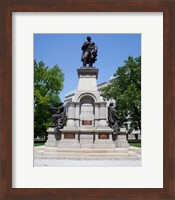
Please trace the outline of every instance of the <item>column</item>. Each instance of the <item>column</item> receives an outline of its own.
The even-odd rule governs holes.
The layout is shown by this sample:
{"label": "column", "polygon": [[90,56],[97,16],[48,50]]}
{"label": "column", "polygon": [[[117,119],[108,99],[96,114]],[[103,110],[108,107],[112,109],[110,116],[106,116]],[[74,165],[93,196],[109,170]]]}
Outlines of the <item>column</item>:
{"label": "column", "polygon": [[75,123],[76,127],[79,127],[80,125],[80,103],[78,102],[76,102],[75,107]]}
{"label": "column", "polygon": [[95,108],[95,127],[98,127],[99,119],[99,103],[96,103],[94,104]]}
{"label": "column", "polygon": [[69,102],[68,107],[68,116],[67,127],[71,127],[69,126],[74,127],[75,125],[75,103],[73,102]]}
{"label": "column", "polygon": [[100,114],[99,119],[100,117],[99,126],[105,127],[103,126],[107,126],[106,117],[106,102],[100,102],[99,106],[100,104]]}

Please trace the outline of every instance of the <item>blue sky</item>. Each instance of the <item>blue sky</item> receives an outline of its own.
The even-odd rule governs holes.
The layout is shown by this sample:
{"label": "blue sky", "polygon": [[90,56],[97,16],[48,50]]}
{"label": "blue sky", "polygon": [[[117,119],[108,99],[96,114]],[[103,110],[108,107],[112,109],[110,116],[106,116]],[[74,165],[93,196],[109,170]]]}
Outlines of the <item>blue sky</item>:
{"label": "blue sky", "polygon": [[108,81],[115,72],[119,66],[123,66],[125,60],[127,60],[128,56],[137,57],[141,55],[141,34],[34,34],[34,57],[37,62],[43,61],[47,67],[52,67],[57,64],[62,70],[65,75],[64,89],[60,94],[61,100],[64,101],[64,95],[77,88],[78,84],[77,68],[79,68],[82,66],[81,57],[82,52],[81,48],[82,44],[86,41],[86,36],[91,36],[93,42],[95,42],[98,47],[98,53],[97,60],[94,65],[95,67],[99,69],[99,74],[97,84]]}

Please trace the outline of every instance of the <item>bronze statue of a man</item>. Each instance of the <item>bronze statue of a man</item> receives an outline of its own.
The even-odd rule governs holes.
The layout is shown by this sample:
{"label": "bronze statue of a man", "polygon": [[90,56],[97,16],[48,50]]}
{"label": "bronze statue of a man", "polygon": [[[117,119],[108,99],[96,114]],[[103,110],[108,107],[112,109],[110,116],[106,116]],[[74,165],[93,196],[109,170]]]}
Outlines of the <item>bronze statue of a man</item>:
{"label": "bronze statue of a man", "polygon": [[120,131],[120,127],[118,123],[118,122],[120,119],[121,118],[116,115],[116,110],[114,108],[114,104],[112,103],[111,102],[108,108],[108,121],[109,125],[113,130],[114,133],[116,133]]}
{"label": "bronze statue of a man", "polygon": [[90,68],[91,66],[92,68],[93,62],[94,64],[97,59],[96,56],[97,58],[97,53],[98,49],[95,43],[93,42],[91,42],[91,37],[88,36],[87,39],[87,41],[83,44],[82,49],[83,53],[82,51],[81,61],[83,62],[83,65],[85,68],[88,63]]}

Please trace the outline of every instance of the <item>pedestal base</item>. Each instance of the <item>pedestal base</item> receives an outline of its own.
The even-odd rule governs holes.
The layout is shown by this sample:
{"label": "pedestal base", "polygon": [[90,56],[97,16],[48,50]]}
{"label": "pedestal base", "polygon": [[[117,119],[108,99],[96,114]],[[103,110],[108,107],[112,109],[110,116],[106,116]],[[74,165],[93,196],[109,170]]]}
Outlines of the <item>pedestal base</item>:
{"label": "pedestal base", "polygon": [[58,143],[58,148],[80,148],[80,145],[78,141],[74,139],[69,139],[71,140],[67,139],[62,139],[64,140],[60,140]]}
{"label": "pedestal base", "polygon": [[122,131],[118,133],[117,134],[117,138],[115,142],[115,146],[118,147],[129,147],[129,144],[126,138],[126,132],[122,132]]}
{"label": "pedestal base", "polygon": [[60,132],[57,132],[56,128],[55,127],[51,127],[47,130],[48,134],[48,138],[45,144],[46,147],[57,147],[58,145],[58,141],[59,141],[61,137]]}

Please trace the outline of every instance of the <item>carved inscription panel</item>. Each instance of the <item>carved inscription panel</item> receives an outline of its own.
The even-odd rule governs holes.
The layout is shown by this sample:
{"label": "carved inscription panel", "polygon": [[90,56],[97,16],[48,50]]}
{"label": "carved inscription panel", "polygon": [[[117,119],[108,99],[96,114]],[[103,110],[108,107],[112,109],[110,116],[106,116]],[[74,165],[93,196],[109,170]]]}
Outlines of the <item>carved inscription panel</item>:
{"label": "carved inscription panel", "polygon": [[92,125],[92,120],[82,120],[82,125]]}
{"label": "carved inscription panel", "polygon": [[64,139],[75,139],[75,133],[64,133]]}
{"label": "carved inscription panel", "polygon": [[107,133],[99,133],[98,136],[99,139],[109,139],[109,134]]}

